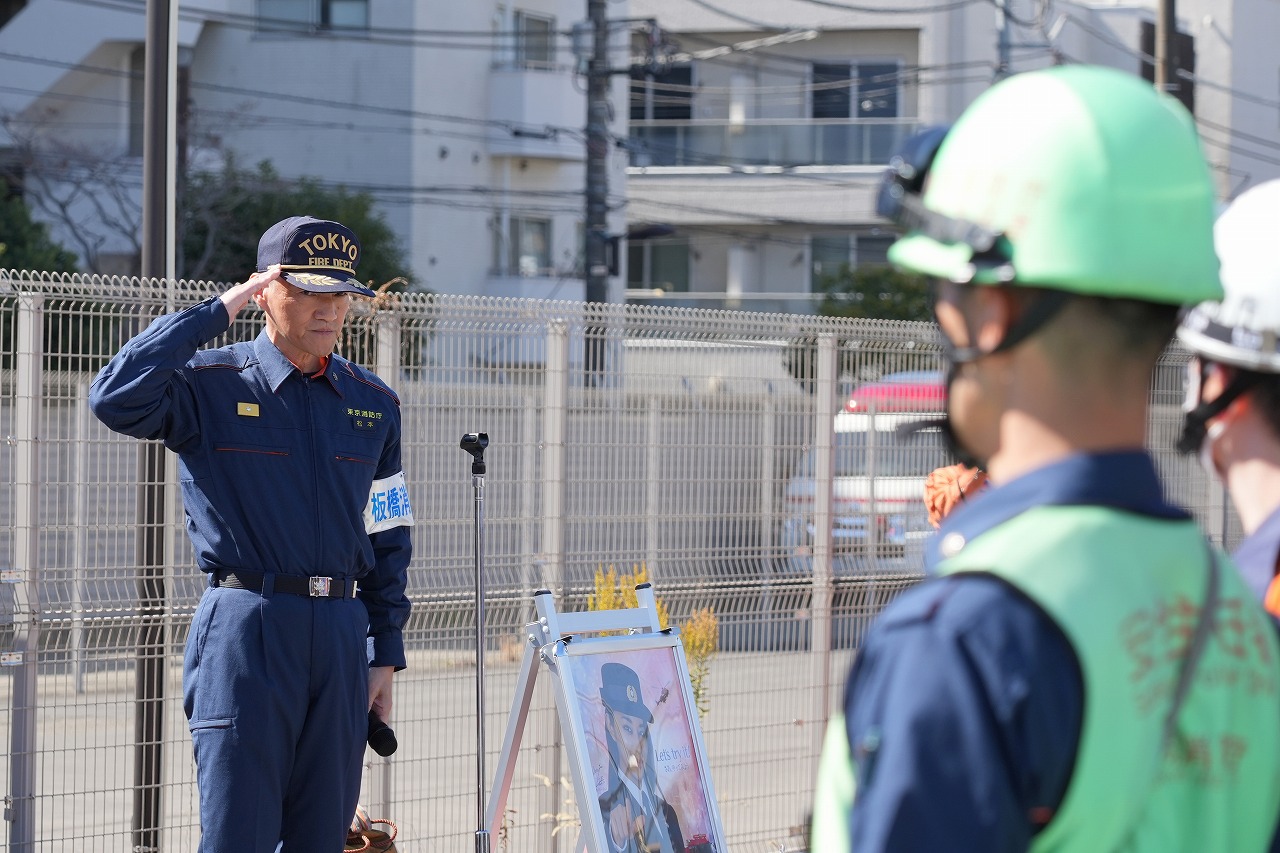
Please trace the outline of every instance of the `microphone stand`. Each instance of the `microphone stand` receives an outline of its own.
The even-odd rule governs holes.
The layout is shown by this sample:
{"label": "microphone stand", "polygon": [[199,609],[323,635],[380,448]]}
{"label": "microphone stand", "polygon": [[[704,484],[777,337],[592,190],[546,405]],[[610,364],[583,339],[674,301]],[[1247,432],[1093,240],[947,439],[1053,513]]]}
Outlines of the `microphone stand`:
{"label": "microphone stand", "polygon": [[484,694],[485,622],[483,584],[483,492],[486,469],[483,455],[489,441],[487,433],[466,433],[461,440],[460,447],[471,454],[473,458],[471,469],[474,498],[474,537],[477,676],[476,680],[477,738],[477,797],[476,801],[477,829],[475,835],[475,853],[490,853],[489,831],[485,824],[485,711]]}

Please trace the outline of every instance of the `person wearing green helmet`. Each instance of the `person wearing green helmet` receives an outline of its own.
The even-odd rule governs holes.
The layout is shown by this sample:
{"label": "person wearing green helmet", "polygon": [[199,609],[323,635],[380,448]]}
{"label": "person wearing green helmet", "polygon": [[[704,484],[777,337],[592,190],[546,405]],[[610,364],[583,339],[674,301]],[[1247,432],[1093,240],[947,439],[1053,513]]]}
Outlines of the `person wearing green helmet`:
{"label": "person wearing green helmet", "polygon": [[1178,449],[1198,454],[1209,475],[1221,480],[1231,497],[1246,536],[1231,554],[1246,582],[1271,613],[1280,616],[1280,406],[1280,256],[1273,241],[1280,233],[1280,179],[1253,187],[1237,198],[1215,222],[1215,244],[1222,267],[1223,299],[1202,303],[1184,316],[1176,335],[1194,356],[1188,363],[1188,389],[1184,427]]}
{"label": "person wearing green helmet", "polygon": [[935,314],[951,364],[945,433],[961,461],[982,466],[993,486],[947,516],[928,548],[928,579],[888,604],[865,636],[849,676],[842,713],[832,719],[817,782],[811,849],[820,853],[847,851],[1262,851],[1274,844],[1280,807],[1280,646],[1275,629],[1223,554],[1210,546],[1186,511],[1168,502],[1145,444],[1150,374],[1173,333],[1181,307],[1221,296],[1212,238],[1214,192],[1192,119],[1180,105],[1130,74],[1072,65],[1017,75],[990,87],[949,129],[927,130],[894,159],[881,191],[881,210],[907,231],[889,252],[893,262],[934,279]]}

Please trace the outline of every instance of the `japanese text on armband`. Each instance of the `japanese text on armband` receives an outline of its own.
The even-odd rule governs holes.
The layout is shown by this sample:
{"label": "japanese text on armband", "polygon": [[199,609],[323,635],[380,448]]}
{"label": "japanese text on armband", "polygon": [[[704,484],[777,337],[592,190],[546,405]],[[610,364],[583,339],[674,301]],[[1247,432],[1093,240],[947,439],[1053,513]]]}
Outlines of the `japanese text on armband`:
{"label": "japanese text on armband", "polygon": [[369,499],[363,512],[366,532],[370,534],[399,526],[414,526],[414,521],[404,473],[403,470],[393,476],[376,480],[372,484]]}

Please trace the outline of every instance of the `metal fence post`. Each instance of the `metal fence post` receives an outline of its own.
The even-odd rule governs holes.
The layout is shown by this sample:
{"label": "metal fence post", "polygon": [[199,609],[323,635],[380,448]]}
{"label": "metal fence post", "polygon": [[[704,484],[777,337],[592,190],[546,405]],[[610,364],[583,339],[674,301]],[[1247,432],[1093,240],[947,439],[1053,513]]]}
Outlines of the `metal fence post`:
{"label": "metal fence post", "polygon": [[84,625],[85,617],[84,586],[86,582],[88,565],[89,497],[88,493],[90,444],[89,439],[90,412],[88,402],[90,383],[85,381],[78,384],[75,405],[75,460],[74,519],[75,531],[73,547],[72,609],[71,646],[75,694],[80,695],[84,692],[84,662],[85,651]]}
{"label": "metal fence post", "polygon": [[41,630],[41,571],[39,549],[40,500],[40,428],[43,391],[43,336],[44,298],[40,293],[19,293],[18,302],[15,369],[16,373],[15,432],[17,455],[15,460],[14,569],[3,579],[14,584],[14,645],[0,662],[14,667],[10,714],[10,793],[6,800],[6,818],[10,821],[9,848],[14,853],[35,850],[35,795],[38,694],[37,676]]}
{"label": "metal fence post", "polygon": [[646,468],[645,529],[645,565],[647,578],[653,579],[658,557],[660,489],[661,414],[659,401],[656,396],[649,396],[646,406]]}
{"label": "metal fence post", "polygon": [[400,314],[395,311],[379,310],[376,316],[376,334],[375,373],[394,387],[399,376],[402,362],[401,355],[402,326]]}
{"label": "metal fence post", "polygon": [[[536,553],[535,521],[537,512],[536,495],[537,472],[535,454],[529,451],[538,446],[537,418],[538,414],[538,398],[533,394],[526,394],[521,396],[520,419],[520,437],[517,446],[523,450],[519,454],[520,537],[519,554],[529,555]],[[522,627],[536,618],[536,612],[533,605],[533,594],[545,584],[539,559],[520,560],[520,591],[521,601],[518,625]]]}
{"label": "metal fence post", "polygon": [[[402,319],[399,311],[379,309],[374,318],[375,339],[374,372],[385,381],[395,387],[401,375],[402,357]],[[394,802],[393,779],[393,759],[389,756],[372,760],[370,779],[372,789],[370,803],[380,803],[384,813],[389,813]]]}
{"label": "metal fence post", "polygon": [[759,482],[760,488],[758,510],[759,514],[758,531],[760,545],[759,552],[763,557],[760,563],[762,572],[761,613],[768,614],[774,613],[773,586],[774,546],[776,538],[775,502],[777,487],[776,481],[777,425],[777,406],[771,392],[760,411],[759,465],[760,469]]}
{"label": "metal fence post", "polygon": [[[569,326],[564,320],[552,320],[548,325],[545,351],[543,416],[541,450],[542,462],[542,527],[540,558],[543,567],[545,588],[551,590],[562,601],[567,591],[564,566],[563,544],[564,538],[564,502],[566,471],[565,448],[568,399],[569,347]],[[561,741],[558,720],[552,715],[551,768],[547,775],[551,780],[546,811],[552,814],[560,813]],[[558,835],[550,838],[550,848],[553,853],[558,849]]]}
{"label": "metal fence post", "polygon": [[819,334],[817,342],[814,426],[815,471],[813,558],[813,583],[811,613],[811,649],[819,686],[814,716],[816,741],[814,755],[819,754],[827,720],[830,712],[832,611],[834,598],[832,541],[835,416],[837,395],[837,360],[836,339],[833,334]]}

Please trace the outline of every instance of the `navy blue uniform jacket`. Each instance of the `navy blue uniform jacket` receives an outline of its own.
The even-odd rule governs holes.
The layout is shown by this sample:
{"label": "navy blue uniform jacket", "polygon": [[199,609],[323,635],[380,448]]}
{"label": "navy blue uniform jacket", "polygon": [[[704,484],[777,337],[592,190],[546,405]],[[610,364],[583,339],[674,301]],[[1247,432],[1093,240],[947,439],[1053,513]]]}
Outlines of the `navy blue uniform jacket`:
{"label": "navy blue uniform jacket", "polygon": [[[402,631],[411,607],[405,593],[411,550],[410,525],[385,526],[412,517],[403,488],[371,495],[373,483],[402,474],[399,398],[376,375],[334,354],[320,377],[303,376],[263,333],[256,340],[198,352],[198,348],[229,329],[230,317],[217,297],[158,319],[121,349],[94,381],[90,393],[91,410],[112,430],[141,439],[159,439],[179,455],[181,487],[195,559],[202,571],[230,570],[359,579],[359,596],[368,611],[374,666],[405,667]],[[384,529],[366,533],[366,512],[370,507]]]}

